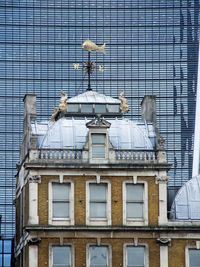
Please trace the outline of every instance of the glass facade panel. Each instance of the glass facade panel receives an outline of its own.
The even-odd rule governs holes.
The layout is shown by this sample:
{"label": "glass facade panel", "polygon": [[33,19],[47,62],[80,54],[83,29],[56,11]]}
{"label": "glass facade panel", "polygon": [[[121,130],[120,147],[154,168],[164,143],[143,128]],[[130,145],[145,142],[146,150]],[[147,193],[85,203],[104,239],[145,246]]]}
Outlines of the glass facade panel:
{"label": "glass facade panel", "polygon": [[15,185],[16,163],[19,159],[19,145],[22,139],[23,105],[22,99],[25,93],[36,93],[38,100],[38,120],[49,119],[53,109],[59,101],[59,94],[62,89],[71,97],[86,90],[87,84],[84,72],[74,71],[71,65],[87,60],[87,53],[81,50],[80,46],[84,40],[89,38],[98,44],[106,42],[108,47],[106,55],[91,53],[91,59],[105,66],[105,71],[101,73],[97,72],[92,75],[91,80],[92,89],[116,97],[123,91],[128,100],[130,112],[125,116],[136,119],[140,118],[140,103],[143,96],[153,94],[157,96],[157,117],[162,136],[167,140],[166,144],[168,160],[172,165],[169,175],[169,188],[170,192],[179,187],[191,177],[192,169],[193,142],[196,96],[198,49],[199,11],[199,0],[182,1],[176,0],[151,1],[147,0],[112,0],[84,1],[58,0],[28,1],[23,0],[19,1],[1,1],[0,25],[0,138],[2,147],[0,187],[9,188],[11,193],[10,197],[4,196],[8,204],[0,204],[2,219],[2,233],[8,237],[14,235],[14,211],[13,202],[15,191]]}

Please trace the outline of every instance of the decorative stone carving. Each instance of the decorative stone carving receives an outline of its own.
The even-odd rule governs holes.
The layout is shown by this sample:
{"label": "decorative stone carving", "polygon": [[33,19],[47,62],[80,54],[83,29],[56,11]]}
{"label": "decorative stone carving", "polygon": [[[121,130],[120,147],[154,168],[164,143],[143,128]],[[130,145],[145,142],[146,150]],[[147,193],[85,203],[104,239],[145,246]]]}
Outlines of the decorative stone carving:
{"label": "decorative stone carving", "polygon": [[34,175],[29,177],[29,182],[34,183],[40,183],[41,181],[41,176],[39,175]]}
{"label": "decorative stone carving", "polygon": [[165,139],[161,136],[159,136],[158,141],[158,150],[165,150]]}
{"label": "decorative stone carving", "polygon": [[169,246],[171,243],[171,239],[169,238],[159,238],[158,237],[157,242],[160,246]]}
{"label": "decorative stone carving", "polygon": [[67,110],[67,102],[68,96],[63,92],[61,92],[61,96],[59,106],[59,110],[62,112],[66,112]]}
{"label": "decorative stone carving", "polygon": [[155,178],[157,183],[160,182],[167,182],[169,178],[166,176],[156,176]]}
{"label": "decorative stone carving", "polygon": [[110,123],[104,119],[100,117],[96,117],[96,118],[88,122],[86,125],[87,128],[110,128],[111,124],[112,123]]}
{"label": "decorative stone carving", "polygon": [[120,104],[120,109],[122,113],[127,113],[129,110],[129,108],[127,100],[124,96],[124,92],[121,92],[119,96]]}
{"label": "decorative stone carving", "polygon": [[39,245],[40,241],[41,243],[41,238],[35,237],[33,237],[28,240],[28,245]]}
{"label": "decorative stone carving", "polygon": [[67,102],[68,96],[63,92],[61,92],[61,96],[59,106],[54,108],[54,109],[51,116],[50,120],[54,122],[55,121],[58,119],[60,113],[62,112],[66,112],[67,110]]}

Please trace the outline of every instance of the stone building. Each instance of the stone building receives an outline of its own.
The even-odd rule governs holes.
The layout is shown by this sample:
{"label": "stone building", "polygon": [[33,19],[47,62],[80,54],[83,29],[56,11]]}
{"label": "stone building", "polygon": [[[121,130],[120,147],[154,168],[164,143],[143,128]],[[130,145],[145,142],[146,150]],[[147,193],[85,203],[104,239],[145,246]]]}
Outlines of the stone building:
{"label": "stone building", "polygon": [[[18,166],[16,198],[16,247],[15,254],[17,267],[121,267],[195,267],[200,266],[200,235],[198,217],[177,218],[177,214],[184,213],[180,199],[175,202],[172,211],[171,220],[167,215],[167,172],[170,167],[166,160],[164,141],[156,127],[155,104],[155,98],[147,95],[142,102],[142,121],[131,121],[123,117],[125,99],[119,100],[91,91],[86,92],[70,99],[62,95],[60,105],[55,111],[50,122],[46,121],[38,122],[36,116],[36,96],[27,94],[24,99],[25,112],[24,117],[24,135],[21,150],[21,160]],[[186,202],[187,210],[191,207]],[[180,207],[181,213],[176,212]]]}

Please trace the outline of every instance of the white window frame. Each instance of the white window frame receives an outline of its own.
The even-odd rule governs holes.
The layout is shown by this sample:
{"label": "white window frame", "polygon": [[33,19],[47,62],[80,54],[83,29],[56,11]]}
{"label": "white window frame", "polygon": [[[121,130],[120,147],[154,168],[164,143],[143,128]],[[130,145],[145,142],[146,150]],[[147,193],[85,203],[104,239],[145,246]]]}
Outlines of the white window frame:
{"label": "white window frame", "polygon": [[136,245],[132,243],[125,243],[123,247],[123,266],[126,267],[127,267],[127,252],[126,248],[129,246],[136,247],[144,247],[144,253],[145,265],[143,266],[148,267],[149,267],[149,248],[147,244],[145,243],[140,243]]}
{"label": "white window frame", "polygon": [[61,244],[63,245],[58,244],[54,244],[53,243],[49,244],[49,267],[52,267],[53,265],[53,247],[63,247],[67,246],[71,248],[71,266],[69,267],[74,267],[75,265],[74,266],[75,259],[74,246],[71,244],[67,243]]}
{"label": "white window frame", "polygon": [[[192,249],[197,250],[197,247],[195,246],[186,246],[185,251],[185,261],[186,267],[190,267],[189,254],[189,250]],[[200,253],[200,249],[198,249],[199,251]]]}
{"label": "white window frame", "polygon": [[[48,200],[49,204],[48,206],[49,224],[54,225],[74,225],[74,183],[66,180],[62,183],[61,183],[57,181],[51,181],[49,184]],[[53,192],[52,187],[53,189],[53,184],[56,184],[54,183],[61,184],[70,184],[70,196],[69,200],[70,204],[69,218],[53,218]]]}
{"label": "white window frame", "polygon": [[[111,225],[111,186],[110,182],[103,180],[99,183],[93,180],[94,181],[87,181],[86,184],[86,224],[89,225]],[[103,219],[99,218],[90,218],[90,189],[89,191],[90,184],[97,184],[95,185],[103,184],[107,184],[107,211],[106,209],[107,218]]]}
{"label": "white window frame", "polygon": [[95,244],[87,244],[86,250],[87,250],[86,266],[89,267],[90,267],[90,248],[91,246],[102,247],[107,247],[108,249],[108,267],[111,267],[112,261],[112,252],[111,245],[109,244],[104,244],[104,243],[99,245]]}
{"label": "white window frame", "polygon": [[[123,184],[123,223],[124,225],[139,226],[148,225],[148,183],[145,181],[137,181],[137,183],[135,183],[132,181],[124,181]],[[144,191],[143,204],[144,202],[143,208],[144,206],[143,214],[144,214],[143,218],[133,219],[127,219],[126,214],[126,186],[127,184],[138,185],[143,185],[144,187]]]}
{"label": "white window frame", "polygon": [[[100,129],[93,129],[89,131],[89,155],[90,163],[106,163],[108,162],[109,152],[109,142],[107,129],[102,129],[98,128]],[[92,154],[93,145],[92,144],[92,135],[96,135],[94,134],[99,135],[97,134],[101,135],[105,135],[105,157],[103,158],[94,158]]]}

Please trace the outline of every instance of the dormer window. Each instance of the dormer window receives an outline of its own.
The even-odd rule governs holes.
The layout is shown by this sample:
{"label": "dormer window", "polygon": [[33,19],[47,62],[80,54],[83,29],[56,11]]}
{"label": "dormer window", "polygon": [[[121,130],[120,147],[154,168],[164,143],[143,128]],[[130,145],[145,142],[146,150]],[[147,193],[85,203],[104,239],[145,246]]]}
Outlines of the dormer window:
{"label": "dormer window", "polygon": [[91,135],[92,143],[92,158],[103,159],[105,158],[106,152],[106,134],[100,133],[95,133]]}

